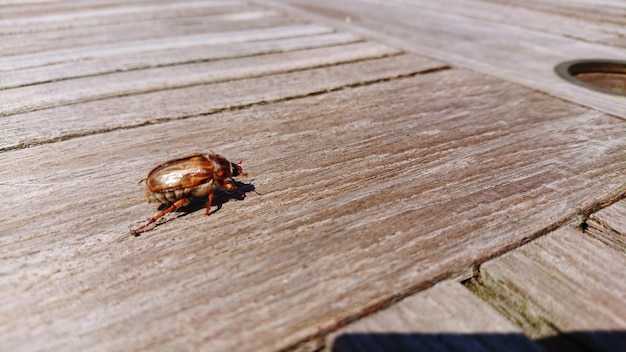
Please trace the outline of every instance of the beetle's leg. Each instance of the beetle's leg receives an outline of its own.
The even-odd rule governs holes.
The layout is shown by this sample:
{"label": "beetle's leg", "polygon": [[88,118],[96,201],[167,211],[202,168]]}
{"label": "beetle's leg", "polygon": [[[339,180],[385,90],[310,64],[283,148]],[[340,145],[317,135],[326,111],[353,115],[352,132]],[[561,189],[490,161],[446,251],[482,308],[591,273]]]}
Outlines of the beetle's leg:
{"label": "beetle's leg", "polygon": [[[248,173],[245,173],[241,172],[241,169],[239,174],[242,176],[247,177],[248,175]],[[241,165],[243,162],[244,161],[240,159],[237,163],[237,165]],[[232,181],[232,178],[231,179]]]}
{"label": "beetle's leg", "polygon": [[213,189],[209,189],[208,194],[208,200],[206,206],[206,215],[208,216],[210,213],[210,209],[212,205],[214,195],[213,193]]}
{"label": "beetle's leg", "polygon": [[237,192],[240,194],[244,194],[242,193],[241,193],[235,184],[235,180],[231,177],[231,181],[224,180],[220,182],[219,183],[222,188],[230,192]]}
{"label": "beetle's leg", "polygon": [[231,192],[235,192],[239,195],[243,197],[245,197],[245,194],[239,190],[235,183],[235,180],[231,178],[229,179],[232,181],[224,181],[221,183],[220,184],[221,187],[226,190]]}
{"label": "beetle's leg", "polygon": [[245,194],[239,190],[235,183],[235,179],[230,178],[231,181],[225,180],[224,180],[219,183],[222,188],[229,192],[235,192],[241,197],[245,198]]}
{"label": "beetle's leg", "polygon": [[147,223],[135,230],[131,231],[132,235],[137,235],[145,230],[149,226],[155,222],[162,217],[175,210],[181,207],[185,206],[189,204],[189,198],[182,198],[177,201],[150,219]]}

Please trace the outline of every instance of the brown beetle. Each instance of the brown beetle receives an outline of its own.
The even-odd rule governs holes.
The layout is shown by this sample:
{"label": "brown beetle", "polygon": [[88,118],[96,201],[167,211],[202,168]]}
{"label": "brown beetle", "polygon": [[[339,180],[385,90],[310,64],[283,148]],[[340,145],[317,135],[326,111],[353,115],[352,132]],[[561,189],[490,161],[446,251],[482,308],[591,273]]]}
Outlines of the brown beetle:
{"label": "brown beetle", "polygon": [[146,224],[130,232],[135,235],[142,232],[150,225],[165,215],[181,207],[188,205],[191,197],[200,197],[209,196],[206,205],[206,214],[209,215],[214,195],[214,190],[219,188],[229,191],[234,191],[242,194],[234,183],[232,178],[239,175],[247,176],[242,170],[239,164],[232,163],[222,156],[214,153],[199,153],[167,161],[152,169],[145,180],[145,193],[149,204],[153,201],[168,205],[168,207],[150,219]]}

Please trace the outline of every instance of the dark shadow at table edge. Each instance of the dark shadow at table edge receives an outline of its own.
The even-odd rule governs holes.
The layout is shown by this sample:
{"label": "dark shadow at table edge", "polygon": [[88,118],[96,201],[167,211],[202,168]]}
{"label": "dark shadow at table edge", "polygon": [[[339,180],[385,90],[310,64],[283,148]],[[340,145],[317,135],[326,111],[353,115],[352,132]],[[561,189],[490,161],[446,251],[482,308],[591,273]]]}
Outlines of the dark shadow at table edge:
{"label": "dark shadow at table edge", "polygon": [[579,331],[558,333],[552,336],[532,340],[522,333],[342,333],[335,337],[332,346],[328,346],[328,350],[334,352],[374,352],[391,351],[395,352],[416,351],[570,351],[626,351],[626,330],[621,331]]}

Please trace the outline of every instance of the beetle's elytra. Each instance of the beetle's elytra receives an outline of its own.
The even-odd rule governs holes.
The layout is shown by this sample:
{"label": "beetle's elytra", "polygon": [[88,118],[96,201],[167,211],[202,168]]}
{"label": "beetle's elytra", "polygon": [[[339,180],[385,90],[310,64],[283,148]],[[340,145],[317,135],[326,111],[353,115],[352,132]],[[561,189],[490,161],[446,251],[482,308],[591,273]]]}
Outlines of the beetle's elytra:
{"label": "beetle's elytra", "polygon": [[167,161],[152,169],[145,180],[145,192],[148,203],[155,202],[168,205],[168,207],[150,219],[146,224],[130,232],[135,235],[144,231],[152,224],[165,215],[179,208],[187,205],[192,197],[208,197],[206,205],[206,214],[209,215],[214,196],[213,191],[219,188],[229,191],[237,192],[243,196],[235,184],[233,178],[239,175],[247,176],[242,170],[240,165],[229,161],[224,157],[214,153],[199,153]]}

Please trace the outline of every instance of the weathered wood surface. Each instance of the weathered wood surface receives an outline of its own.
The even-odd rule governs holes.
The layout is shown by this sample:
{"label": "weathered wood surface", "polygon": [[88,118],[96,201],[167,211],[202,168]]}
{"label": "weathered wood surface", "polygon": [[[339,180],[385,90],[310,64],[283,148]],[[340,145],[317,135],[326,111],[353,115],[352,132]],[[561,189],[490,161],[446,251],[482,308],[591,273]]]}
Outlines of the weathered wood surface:
{"label": "weathered wood surface", "polygon": [[[49,31],[40,31],[33,33],[12,33],[8,35],[3,35],[2,55],[16,55],[40,52],[44,50],[56,50],[80,46],[87,46],[113,43],[118,39],[125,41],[133,41],[178,36],[184,36],[201,32],[205,33],[233,31],[255,28],[264,28],[302,24],[302,20],[286,16],[274,11],[255,12],[256,15],[242,16],[242,11],[251,11],[247,9],[241,9],[237,11],[230,6],[232,13],[209,15],[191,15],[187,17],[163,18],[144,21],[135,21],[131,20],[117,23],[75,28],[60,28]],[[142,30],[147,26],[151,27],[149,31]]]}
{"label": "weathered wood surface", "polygon": [[580,231],[571,227],[564,227],[481,266],[477,287],[482,295],[520,325],[528,335],[537,338],[559,333],[568,335],[578,347],[584,346],[583,350],[606,351],[620,351],[626,348],[626,256],[585,235]]}
{"label": "weathered wood surface", "polygon": [[3,67],[8,70],[3,72],[3,78],[0,84],[0,88],[10,88],[108,73],[184,64],[202,61],[231,59],[278,52],[284,52],[353,43],[359,40],[356,36],[346,33],[332,33],[327,27],[312,25],[285,27],[200,35],[180,41],[179,38],[164,38],[164,40],[155,40],[147,45],[146,41],[130,43],[121,43],[117,45],[93,46],[84,51],[82,46],[75,50],[63,50],[47,53],[45,57],[38,55],[20,55],[0,59]]}
{"label": "weathered wood surface", "polygon": [[[366,42],[295,51],[290,53],[280,53],[244,58],[177,65],[150,69],[111,73],[104,76],[93,76],[16,88],[2,92],[5,102],[0,113],[5,116],[55,107],[103,99],[171,89],[223,81],[229,81],[313,68],[321,66],[328,66],[397,54],[400,50],[376,43]],[[209,94],[207,87],[201,87]]]}
{"label": "weathered wood surface", "polygon": [[486,303],[478,298],[458,282],[447,281],[407,298],[385,310],[374,314],[337,331],[328,336],[326,346],[331,352],[346,352],[427,351],[544,351],[528,338],[515,326]]}
{"label": "weathered wood surface", "polygon": [[[572,16],[559,10],[559,4],[550,5],[549,2],[541,1],[546,7],[552,8],[554,12],[527,10],[517,2],[497,5],[484,1],[447,1],[409,0],[392,2],[381,0],[370,1],[358,0],[341,1],[321,0],[313,4],[305,0],[264,0],[263,3],[271,3],[280,8],[312,18],[318,22],[363,35],[414,53],[426,55],[460,67],[466,67],[513,82],[621,117],[626,119],[625,98],[592,91],[572,84],[558,77],[553,70],[558,63],[576,59],[600,58],[622,60],[626,55],[623,24],[605,21],[601,16]],[[610,8],[618,17],[626,11],[626,3],[613,1]],[[557,27],[564,21],[572,24],[571,34]],[[592,1],[586,1],[586,6],[590,9],[601,6]],[[610,36],[608,40],[596,38],[598,31]],[[602,10],[589,10],[590,15]],[[556,28],[549,31],[545,27]]]}
{"label": "weathered wood surface", "polygon": [[[40,53],[17,55],[0,58],[0,62],[5,70],[31,69],[39,68],[39,71],[23,71],[28,73],[33,72],[39,74],[51,74],[56,71],[60,71],[58,79],[78,77],[91,74],[104,73],[115,71],[148,68],[154,66],[220,59],[237,56],[223,50],[237,51],[238,47],[232,47],[233,44],[245,43],[250,55],[264,53],[254,52],[256,46],[269,45],[258,41],[288,38],[328,33],[332,32],[329,28],[317,25],[294,25],[268,28],[252,28],[229,32],[201,33],[182,36],[168,37],[135,41],[123,41],[98,45],[83,46],[47,51],[44,56]],[[30,81],[26,81],[29,77],[22,77],[22,85],[37,83],[41,83],[39,77],[30,77]],[[81,72],[85,66],[92,66],[101,71]],[[70,64],[76,65],[78,72],[72,72]],[[229,46],[216,46],[221,44],[228,44]],[[280,51],[288,48],[278,47]],[[14,84],[3,87],[17,86]]]}
{"label": "weathered wood surface", "polygon": [[[2,246],[2,338],[12,349],[25,345],[45,349],[148,349],[273,350],[319,336],[339,322],[364,314],[371,306],[418,289],[422,285],[468,271],[472,266],[573,218],[582,210],[623,191],[626,143],[620,130],[625,122],[507,83],[462,70],[447,70],[300,99],[79,138],[1,154],[3,165],[12,165],[0,173],[3,203],[0,221],[3,227]],[[202,211],[167,222],[137,239],[128,235],[128,230],[156,212],[155,206],[147,205],[137,183],[155,163],[184,153],[211,148],[231,158],[242,158],[258,192],[239,202],[230,202],[208,219]],[[542,137],[550,130],[552,138]]]}
{"label": "weathered wood surface", "polygon": [[[49,38],[51,28],[78,36],[84,26],[86,36],[74,42],[60,38],[65,48],[23,43],[18,55],[0,57],[0,74],[11,78],[0,92],[2,110],[12,108],[12,115],[0,117],[0,300],[0,350],[156,350],[273,351],[296,346],[309,349],[321,346],[328,332],[444,279],[469,279],[475,267],[559,226],[584,219],[601,205],[626,192],[625,121],[487,75],[448,66],[445,62],[403,53],[388,42],[377,43],[262,5],[232,2],[209,2],[205,10],[233,24],[223,26],[186,25],[165,13],[180,5],[165,1],[135,2],[108,0],[95,7],[91,1],[8,5],[0,11],[5,30],[18,21],[4,36]],[[199,204],[167,217],[154,229],[135,239],[128,233],[158,211],[153,204],[146,204],[139,182],[153,165],[170,158],[209,149],[244,163],[246,199],[220,198],[221,209],[207,218]],[[146,16],[140,21],[128,20],[146,8],[157,17]],[[189,2],[188,15],[205,2]],[[103,33],[123,22],[106,37]]]}
{"label": "weathered wood surface", "polygon": [[626,199],[623,199],[618,202],[600,210],[590,216],[586,223],[587,227],[586,232],[599,240],[621,252],[626,254]]}
{"label": "weathered wood surface", "polygon": [[[235,109],[257,104],[312,95],[396,77],[409,76],[428,70],[446,68],[443,64],[427,59],[405,55],[375,60],[365,60],[346,65],[331,66],[278,74],[220,82],[204,85],[195,85],[173,90],[158,90],[144,94],[125,96],[113,99],[96,100],[80,104],[68,105],[21,114],[16,114],[0,118],[0,128],[4,131],[0,138],[0,148],[5,150],[52,142],[70,137],[173,120],[214,113],[229,109]],[[387,47],[375,46],[374,58],[394,51]],[[315,57],[309,63],[327,62],[333,58]],[[366,59],[373,53],[367,49],[361,59]],[[264,67],[259,65],[258,72],[264,71]]]}
{"label": "weathered wood surface", "polygon": [[252,6],[242,1],[227,0],[223,1],[188,1],[184,3],[171,3],[160,1],[116,1],[102,0],[95,4],[91,1],[39,1],[28,2],[17,0],[12,4],[4,0],[2,13],[0,13],[0,34],[29,33],[44,32],[72,28],[84,28],[108,25],[122,24],[151,21],[166,19],[176,19],[201,16],[222,15],[219,19],[232,18],[230,20],[243,19],[253,16],[258,17],[258,13],[267,13],[268,9]]}
{"label": "weathered wood surface", "polygon": [[[614,0],[579,0],[575,1],[561,0],[548,1],[544,0],[532,0],[521,2],[517,2],[509,0],[489,0],[490,4],[499,3],[513,5],[512,9],[527,9],[536,15],[541,16],[556,15],[551,23],[543,23],[530,18],[520,23],[529,28],[535,27],[547,31],[560,30],[562,34],[577,38],[583,38],[588,41],[600,41],[613,46],[626,46],[624,38],[626,19],[626,8],[623,2]],[[511,17],[517,17],[517,14],[510,11]],[[570,21],[581,21],[579,22],[568,22]]]}

